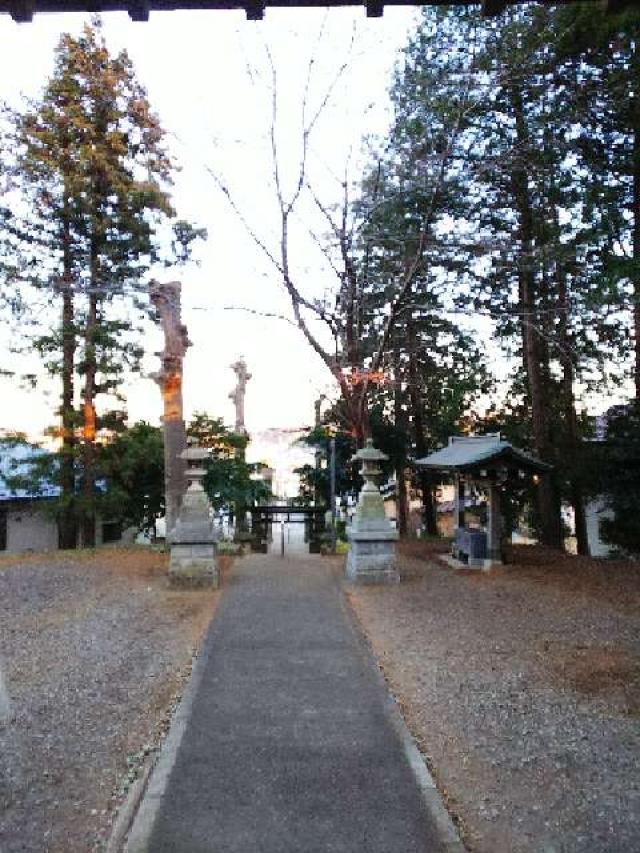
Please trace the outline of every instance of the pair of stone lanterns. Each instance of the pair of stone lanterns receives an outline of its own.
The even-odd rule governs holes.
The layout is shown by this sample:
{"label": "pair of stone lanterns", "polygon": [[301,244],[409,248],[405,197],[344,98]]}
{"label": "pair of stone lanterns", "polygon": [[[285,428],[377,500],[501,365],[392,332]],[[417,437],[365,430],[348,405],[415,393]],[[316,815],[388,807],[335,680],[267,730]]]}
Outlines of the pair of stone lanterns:
{"label": "pair of stone lanterns", "polygon": [[[170,534],[171,550],[169,573],[170,585],[177,588],[211,587],[216,588],[219,584],[219,572],[216,556],[216,538],[209,512],[209,502],[201,483],[206,473],[205,462],[209,452],[204,448],[191,446],[180,454],[187,464],[186,476],[189,484],[185,493],[177,522]],[[375,480],[381,472],[378,463],[389,458],[373,446],[370,438],[364,447],[355,454],[353,459],[361,462],[364,485],[360,493],[354,520],[347,533],[351,545],[345,572],[349,580],[356,583],[391,583],[399,581],[395,550],[398,532],[386,517],[383,499]]]}
{"label": "pair of stone lanterns", "polygon": [[201,482],[206,474],[205,462],[209,454],[208,449],[192,446],[181,452],[180,457],[186,461],[186,477],[189,484],[183,498],[178,520],[170,534],[171,551],[170,555],[169,578],[170,586],[181,588],[208,587],[217,588],[219,584],[219,571],[216,556],[216,538],[209,512],[209,502]]}

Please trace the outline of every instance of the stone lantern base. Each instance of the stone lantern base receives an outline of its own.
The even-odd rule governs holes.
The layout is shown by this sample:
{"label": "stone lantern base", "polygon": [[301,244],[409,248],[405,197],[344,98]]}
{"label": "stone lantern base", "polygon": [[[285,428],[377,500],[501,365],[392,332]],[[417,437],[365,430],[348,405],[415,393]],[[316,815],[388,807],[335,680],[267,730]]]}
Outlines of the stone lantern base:
{"label": "stone lantern base", "polygon": [[211,542],[205,543],[192,542],[178,543],[174,541],[171,546],[171,552],[169,570],[169,583],[172,588],[198,588],[202,587],[217,588],[219,584],[219,573],[215,550],[215,543]]}
{"label": "stone lantern base", "polygon": [[219,572],[216,557],[216,539],[212,523],[208,516],[208,502],[206,496],[199,483],[195,481],[189,487],[184,497],[179,519],[170,536],[171,548],[169,571],[169,585],[178,588],[195,588],[204,587],[217,588],[219,584]]}
{"label": "stone lantern base", "polygon": [[346,566],[346,578],[352,582],[364,584],[395,583],[399,582],[400,578],[397,567],[396,556],[396,541],[398,537],[397,531],[392,529],[377,531],[362,531],[352,530],[348,532],[350,546]]}

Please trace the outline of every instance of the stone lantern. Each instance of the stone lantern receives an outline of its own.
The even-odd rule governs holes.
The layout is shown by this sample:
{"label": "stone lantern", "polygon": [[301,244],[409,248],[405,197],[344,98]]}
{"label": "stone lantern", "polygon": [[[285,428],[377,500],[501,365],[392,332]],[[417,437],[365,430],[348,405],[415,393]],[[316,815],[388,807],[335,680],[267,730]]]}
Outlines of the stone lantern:
{"label": "stone lantern", "polygon": [[217,587],[219,583],[219,573],[216,558],[216,539],[211,518],[209,514],[209,502],[201,482],[206,474],[205,462],[210,452],[202,447],[190,446],[179,455],[186,463],[186,478],[188,486],[183,498],[180,513],[176,524],[170,534],[171,548],[169,575],[170,585],[178,587]]}
{"label": "stone lantern", "polygon": [[396,560],[396,544],[399,535],[386,516],[383,499],[375,480],[381,471],[378,463],[389,458],[373,446],[373,441],[368,439],[365,446],[354,455],[353,459],[362,462],[362,474],[365,481],[359,497],[354,520],[348,531],[350,546],[346,568],[346,575],[349,580],[359,583],[378,583],[399,582],[399,576]]}

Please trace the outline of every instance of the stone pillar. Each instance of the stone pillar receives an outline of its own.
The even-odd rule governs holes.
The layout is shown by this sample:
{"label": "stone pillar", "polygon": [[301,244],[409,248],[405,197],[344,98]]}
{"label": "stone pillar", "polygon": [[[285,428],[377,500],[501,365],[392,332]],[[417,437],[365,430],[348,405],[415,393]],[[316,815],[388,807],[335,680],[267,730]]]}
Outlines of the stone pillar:
{"label": "stone pillar", "polygon": [[206,472],[204,462],[208,456],[208,452],[205,448],[191,447],[182,452],[182,459],[187,464],[186,476],[190,482],[182,501],[179,517],[171,533],[171,548],[169,574],[170,586],[184,588],[212,587],[217,588],[219,584],[219,574],[216,556],[216,539],[212,521],[209,515],[209,502],[201,482]]}
{"label": "stone pillar", "polygon": [[502,562],[501,543],[502,528],[500,504],[500,492],[497,484],[491,484],[488,489],[488,506],[487,529],[487,558],[492,561],[497,562]]}
{"label": "stone pillar", "polygon": [[[247,434],[245,423],[245,399],[247,382],[252,378],[242,355],[238,360],[231,366],[237,377],[236,388],[229,395],[235,406],[235,432],[243,435]],[[246,518],[246,507],[238,503],[235,508],[235,539],[240,542],[251,541],[251,535],[248,530]],[[245,454],[243,449],[236,449],[236,457],[244,462]]]}
{"label": "stone pillar", "polygon": [[383,498],[375,482],[376,475],[380,473],[377,463],[387,458],[384,454],[374,448],[372,440],[368,439],[365,447],[356,453],[353,458],[362,461],[365,483],[360,493],[354,520],[348,531],[350,545],[345,574],[350,581],[358,583],[386,583],[399,581],[395,550],[399,532],[392,527],[385,514]]}
{"label": "stone pillar", "polygon": [[186,326],[181,323],[181,282],[153,283],[150,290],[150,298],[157,311],[164,332],[165,344],[163,352],[158,354],[161,360],[161,370],[153,376],[160,388],[164,406],[162,421],[163,425],[165,473],[165,510],[167,541],[177,520],[183,495],[186,489],[185,462],[181,455],[186,448],[186,436],[183,413],[182,385],[184,356],[190,343],[188,339]]}
{"label": "stone pillar", "polygon": [[237,380],[236,388],[229,395],[235,406],[235,433],[246,434],[245,419],[245,399],[247,382],[252,378],[251,374],[247,372],[247,366],[242,355],[231,367],[236,374]]}

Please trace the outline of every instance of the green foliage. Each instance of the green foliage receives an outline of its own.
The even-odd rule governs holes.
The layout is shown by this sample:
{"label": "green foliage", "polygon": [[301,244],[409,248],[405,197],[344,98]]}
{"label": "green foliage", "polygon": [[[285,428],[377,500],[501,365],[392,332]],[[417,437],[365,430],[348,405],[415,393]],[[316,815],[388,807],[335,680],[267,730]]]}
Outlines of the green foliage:
{"label": "green foliage", "polygon": [[611,511],[611,517],[600,519],[600,532],[602,539],[623,553],[636,556],[640,555],[640,514],[638,510],[640,503],[640,403],[636,401],[628,406],[622,406],[612,413],[607,425],[606,440],[602,443],[595,443],[589,448],[590,466],[590,490],[594,496],[604,501],[605,507]]}
{"label": "green foliage", "polygon": [[153,531],[156,519],[164,513],[164,450],[162,429],[140,421],[116,436],[114,440],[101,449],[98,467],[104,482],[104,490],[99,494],[98,509],[104,519],[122,521],[124,526],[133,526],[139,530]]}
{"label": "green foliage", "polygon": [[[580,395],[622,386],[635,373],[640,394],[640,356],[631,329],[640,322],[639,296],[640,210],[640,113],[637,94],[640,15],[636,10],[609,16],[597,15],[590,4],[555,9],[533,4],[506,10],[499,21],[483,19],[472,10],[426,8],[399,61],[391,93],[395,116],[384,148],[367,171],[358,205],[368,272],[366,298],[371,301],[370,316],[384,316],[393,304],[392,282],[398,268],[415,269],[415,279],[397,316],[385,363],[394,373],[396,388],[380,387],[371,396],[397,428],[411,432],[416,453],[432,450],[466,423],[472,425],[471,405],[492,389],[482,336],[498,341],[514,369],[502,384],[500,407],[519,416],[511,421],[516,441],[556,465],[554,475],[538,490],[541,528],[550,543],[559,527],[545,520],[559,516],[560,495],[579,508],[584,496],[583,444],[589,436],[587,420],[580,415]],[[518,483],[513,492],[514,514],[527,498]]]}
{"label": "green foliage", "polygon": [[242,508],[265,502],[271,497],[270,485],[259,475],[268,467],[262,463],[247,463],[243,455],[248,442],[248,435],[235,433],[224,425],[222,419],[210,416],[205,413],[196,413],[187,428],[187,436],[200,446],[210,448],[212,452],[206,464],[207,472],[203,482],[204,488],[215,510],[225,509],[237,512]]}
{"label": "green foliage", "polygon": [[[188,262],[193,243],[205,233],[176,218],[170,197],[174,164],[165,146],[165,134],[125,51],[111,56],[103,37],[99,18],[95,18],[77,38],[64,34],[56,50],[54,71],[40,98],[25,104],[21,110],[4,112],[1,171],[7,201],[0,211],[0,273],[3,294],[24,294],[12,307],[23,311],[35,304],[27,346],[40,354],[45,370],[61,379],[60,477],[62,514],[66,516],[66,538],[71,545],[79,520],[85,523],[84,544],[92,544],[93,519],[100,497],[96,489],[100,451],[96,443],[100,430],[112,430],[122,404],[122,382],[128,374],[139,369],[142,354],[141,325],[148,311],[148,277],[153,266]],[[52,313],[42,312],[41,302],[48,302]]]}
{"label": "green foliage", "polygon": [[355,492],[361,482],[354,465],[350,461],[357,448],[354,438],[344,431],[337,431],[325,425],[321,425],[313,428],[300,438],[298,442],[316,450],[317,465],[306,464],[294,470],[300,478],[300,502],[305,505],[315,504],[330,507],[330,466],[331,442],[333,437],[335,445],[336,494],[341,495]]}
{"label": "green foliage", "polygon": [[[468,168],[475,132],[474,121],[480,108],[481,75],[474,58],[483,39],[478,34],[477,15],[467,9],[424,10],[418,28],[411,34],[399,60],[390,92],[394,115],[389,134],[365,174],[355,208],[359,226],[359,253],[365,308],[362,336],[374,344],[391,310],[396,313],[384,356],[385,381],[369,387],[370,432],[377,446],[391,457],[384,473],[404,470],[412,457],[421,456],[439,447],[468,417],[474,401],[491,386],[484,353],[455,316],[454,292],[468,289],[477,247],[460,224],[472,180]],[[397,302],[402,281],[408,284]],[[426,474],[420,486],[429,489]]]}
{"label": "green foliage", "polygon": [[217,457],[232,456],[239,452],[245,452],[249,439],[246,434],[236,433],[224,425],[223,419],[211,416],[202,412],[196,412],[187,428],[188,437],[197,445],[214,450]]}

